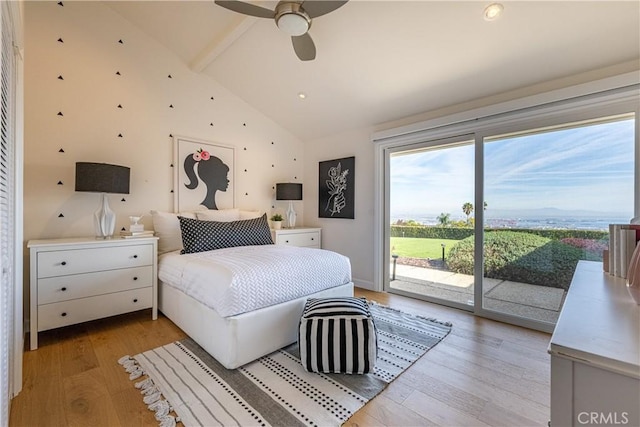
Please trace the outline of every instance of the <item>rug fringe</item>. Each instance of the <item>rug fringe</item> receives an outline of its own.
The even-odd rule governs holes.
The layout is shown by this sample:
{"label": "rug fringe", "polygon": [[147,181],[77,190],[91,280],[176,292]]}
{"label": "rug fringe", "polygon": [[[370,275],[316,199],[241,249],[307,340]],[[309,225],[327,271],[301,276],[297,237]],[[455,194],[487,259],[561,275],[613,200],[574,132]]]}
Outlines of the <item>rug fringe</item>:
{"label": "rug fringe", "polygon": [[[159,427],[175,427],[177,422],[181,421],[179,417],[175,417],[169,413],[173,412],[173,408],[166,399],[164,399],[160,390],[150,377],[147,378],[134,384],[136,389],[140,389],[140,393],[144,395],[143,402],[147,405],[148,409],[154,412],[155,417],[159,424]],[[118,363],[130,374],[128,379],[134,380],[146,374],[135,359],[128,355],[119,358]]]}

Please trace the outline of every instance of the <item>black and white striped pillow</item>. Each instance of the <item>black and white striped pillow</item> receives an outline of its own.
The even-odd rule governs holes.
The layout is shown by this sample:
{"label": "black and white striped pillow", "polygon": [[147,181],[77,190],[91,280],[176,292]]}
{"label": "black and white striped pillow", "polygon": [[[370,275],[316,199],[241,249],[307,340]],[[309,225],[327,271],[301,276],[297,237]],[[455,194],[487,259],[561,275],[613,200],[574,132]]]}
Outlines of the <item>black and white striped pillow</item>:
{"label": "black and white striped pillow", "polygon": [[375,325],[365,298],[343,297],[345,298],[323,298],[307,300],[300,322],[298,339],[301,362],[305,369],[310,372],[362,374],[372,371],[377,357],[377,341]]}

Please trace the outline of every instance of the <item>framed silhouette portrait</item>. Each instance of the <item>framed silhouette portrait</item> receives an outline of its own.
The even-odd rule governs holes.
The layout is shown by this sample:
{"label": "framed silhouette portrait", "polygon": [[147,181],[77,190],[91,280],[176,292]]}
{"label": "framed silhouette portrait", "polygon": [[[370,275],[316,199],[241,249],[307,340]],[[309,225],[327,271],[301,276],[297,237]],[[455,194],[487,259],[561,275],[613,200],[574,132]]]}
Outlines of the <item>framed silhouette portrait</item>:
{"label": "framed silhouette portrait", "polygon": [[186,137],[174,137],[174,211],[179,212],[205,208],[210,209],[226,209],[235,207],[234,174],[235,152],[234,147]]}
{"label": "framed silhouette portrait", "polygon": [[355,205],[354,197],[355,193],[355,157],[349,157],[335,160],[319,162],[319,218],[343,218],[354,219]]}

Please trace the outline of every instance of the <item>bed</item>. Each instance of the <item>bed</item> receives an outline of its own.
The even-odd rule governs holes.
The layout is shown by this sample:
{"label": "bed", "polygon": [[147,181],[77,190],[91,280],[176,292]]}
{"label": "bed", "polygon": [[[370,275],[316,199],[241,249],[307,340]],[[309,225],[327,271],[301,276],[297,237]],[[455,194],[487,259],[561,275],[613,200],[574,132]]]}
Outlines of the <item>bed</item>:
{"label": "bed", "polygon": [[[247,220],[210,221],[211,212],[190,218],[179,213],[179,227],[183,244],[181,249],[174,249],[178,243],[174,235],[169,236],[154,216],[154,228],[160,237],[158,267],[159,287],[159,309],[171,320],[226,368],[234,369],[296,341],[299,321],[305,303],[308,298],[344,296],[353,296],[353,288],[349,259],[334,252],[312,248],[303,248],[272,244],[266,216]],[[214,242],[226,242],[219,247]],[[175,225],[169,214],[175,234]]]}

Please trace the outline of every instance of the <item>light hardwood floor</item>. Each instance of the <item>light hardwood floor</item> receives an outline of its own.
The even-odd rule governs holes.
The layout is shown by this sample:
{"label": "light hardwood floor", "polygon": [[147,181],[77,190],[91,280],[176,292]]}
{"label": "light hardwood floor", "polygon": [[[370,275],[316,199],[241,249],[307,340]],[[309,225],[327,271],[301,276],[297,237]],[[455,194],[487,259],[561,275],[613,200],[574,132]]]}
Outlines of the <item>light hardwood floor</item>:
{"label": "light hardwood floor", "polygon": [[[466,312],[399,296],[357,289],[355,294],[406,311],[453,322],[452,332],[349,420],[345,426],[546,426],[549,418],[549,356],[546,351],[550,335],[476,317]],[[150,320],[150,310],[40,333],[38,350],[24,352],[24,389],[12,402],[9,426],[154,426],[158,424],[117,361],[124,354],[132,355],[186,337],[182,331],[161,314],[157,321]]]}

